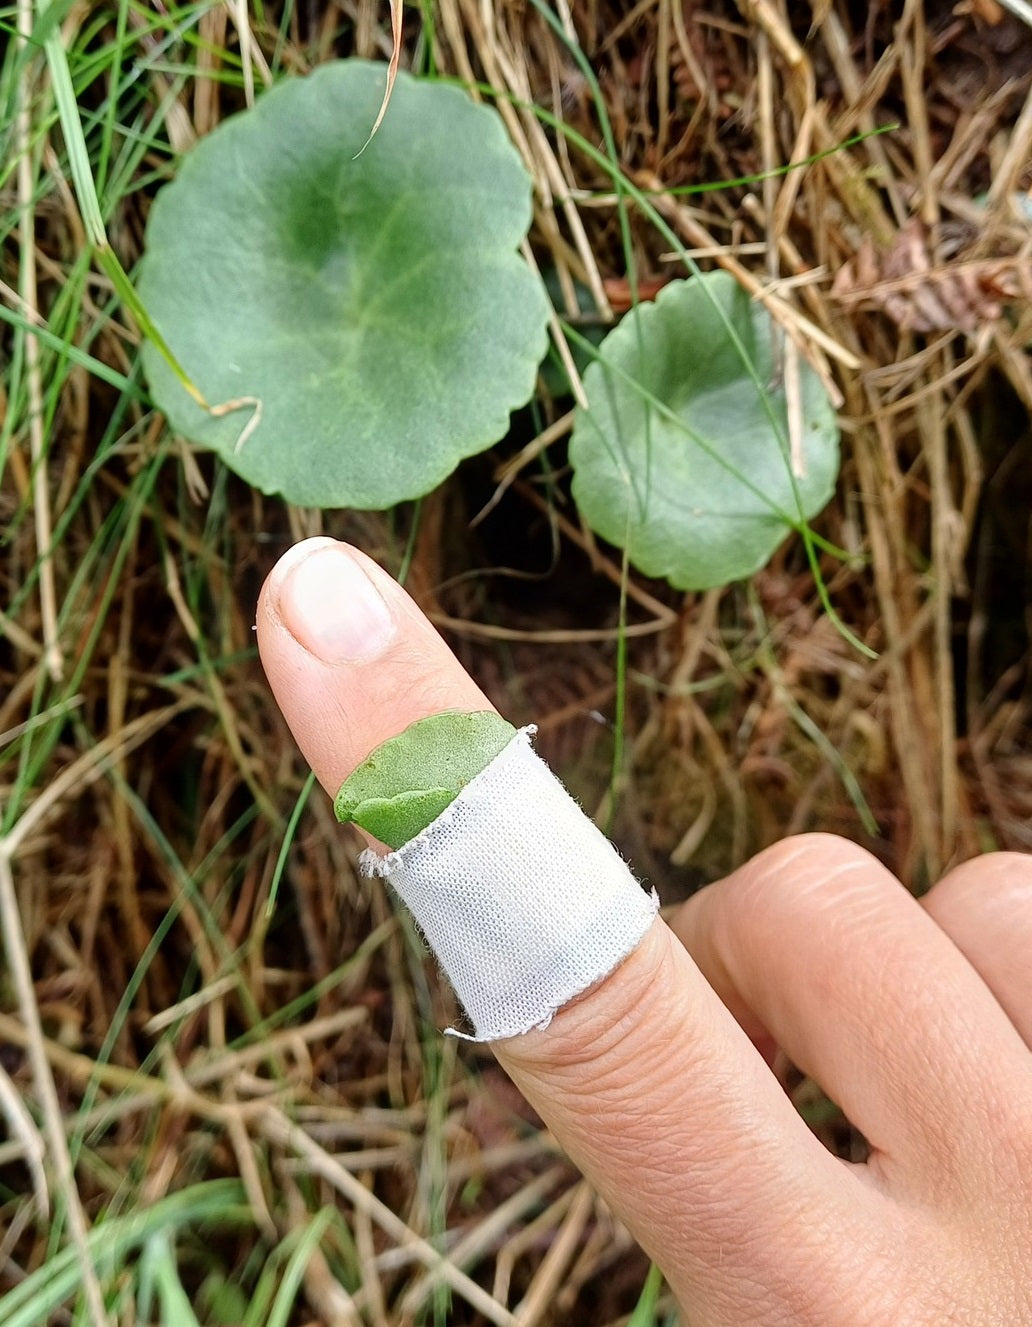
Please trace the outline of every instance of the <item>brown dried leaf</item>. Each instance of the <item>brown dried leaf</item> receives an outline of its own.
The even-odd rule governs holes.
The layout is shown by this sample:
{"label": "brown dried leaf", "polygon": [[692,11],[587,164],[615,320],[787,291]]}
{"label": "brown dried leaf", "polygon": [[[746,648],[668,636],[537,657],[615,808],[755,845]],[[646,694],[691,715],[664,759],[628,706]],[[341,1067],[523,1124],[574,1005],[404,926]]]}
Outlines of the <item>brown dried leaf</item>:
{"label": "brown dried leaf", "polygon": [[603,279],[603,286],[608,300],[614,312],[621,313],[628,311],[637,302],[647,302],[655,300],[658,294],[669,282],[672,278],[665,276],[659,277],[643,277],[638,280],[634,294],[626,277],[611,277]]}
{"label": "brown dried leaf", "polygon": [[879,253],[866,235],[853,259],[838,270],[830,292],[839,302],[857,308],[883,311],[901,330],[922,333],[957,331],[971,333],[1001,317],[1004,303],[1028,297],[1032,285],[1027,262],[1019,257],[936,264],[930,235],[919,219],[913,218],[899,231],[889,250]]}

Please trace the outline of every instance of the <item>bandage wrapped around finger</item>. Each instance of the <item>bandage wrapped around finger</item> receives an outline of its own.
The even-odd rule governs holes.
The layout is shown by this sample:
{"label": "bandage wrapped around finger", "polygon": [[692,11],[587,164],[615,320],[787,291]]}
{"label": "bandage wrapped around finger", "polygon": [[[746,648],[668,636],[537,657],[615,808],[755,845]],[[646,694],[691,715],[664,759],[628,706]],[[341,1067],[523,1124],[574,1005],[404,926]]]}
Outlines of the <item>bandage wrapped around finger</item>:
{"label": "bandage wrapped around finger", "polygon": [[367,850],[360,861],[367,873],[385,878],[406,904],[449,979],[473,1028],[472,1041],[493,1041],[545,1027],[560,1008],[614,970],[637,946],[655,919],[659,900],[641,888],[613,846],[587,817],[531,746],[532,727],[515,732],[424,829],[386,857]]}

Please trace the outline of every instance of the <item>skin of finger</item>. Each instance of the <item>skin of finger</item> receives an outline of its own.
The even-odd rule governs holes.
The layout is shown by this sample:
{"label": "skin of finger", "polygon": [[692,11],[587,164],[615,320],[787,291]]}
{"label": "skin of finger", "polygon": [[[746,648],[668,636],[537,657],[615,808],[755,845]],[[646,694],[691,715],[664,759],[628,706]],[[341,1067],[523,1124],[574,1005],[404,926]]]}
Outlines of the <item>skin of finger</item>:
{"label": "skin of finger", "polygon": [[[593,991],[559,1012],[548,1029],[495,1045],[502,1064],[683,1295],[708,1306],[734,1305],[737,1315],[708,1317],[704,1306],[697,1322],[796,1322],[797,1297],[826,1263],[825,1231],[849,1220],[856,1229],[862,1197],[848,1174],[810,1137],[761,1059],[663,924],[657,924],[637,951]],[[488,702],[404,591],[373,562],[355,553],[399,622],[395,638],[379,658],[329,666],[304,649],[284,625],[274,574],[263,590],[256,619],[260,654],[278,704],[321,783],[330,795],[372,748],[423,715],[451,708],[483,708]],[[756,1318],[746,1301],[759,1296],[764,1309]],[[806,1211],[802,1230],[792,1214]],[[824,1279],[833,1292],[835,1276]]]}
{"label": "skin of finger", "polygon": [[956,1204],[966,1210],[973,1192],[984,1188],[988,1144],[1028,1090],[1029,1057],[1026,1048],[977,973],[915,900],[864,849],[829,835],[805,835],[776,844],[723,881],[696,894],[671,918],[671,926],[723,1001],[750,1025],[767,1028],[796,1064],[819,1082],[870,1142],[873,1156],[865,1171],[881,1189],[936,1205]]}
{"label": "skin of finger", "polygon": [[972,860],[953,869],[921,899],[924,908],[976,969],[1026,1043],[1032,1049],[1032,855],[998,851]]}
{"label": "skin of finger", "polygon": [[[494,1044],[495,1055],[574,1160],[661,1268],[694,1325],[763,1323],[765,1327],[856,1324],[861,1303],[871,1324],[899,1324],[895,1256],[905,1224],[887,1203],[870,1202],[848,1172],[820,1147],[798,1148],[799,1118],[774,1079],[665,924],[657,922],[636,951],[600,987],[559,1011],[549,1028]],[[840,1256],[828,1257],[827,1230],[849,1231]]]}
{"label": "skin of finger", "polygon": [[[301,750],[326,792],[333,798],[344,781],[371,750],[420,718],[449,709],[476,711],[495,708],[469,675],[455,664],[453,655],[425,615],[394,580],[359,549],[348,549],[389,603],[398,623],[396,640],[386,657],[332,665],[310,655],[288,631],[273,601],[273,576],[262,587],[256,615],[256,633],[261,660],[274,695]],[[314,538],[294,547],[278,564],[281,575],[291,559],[336,541]]]}

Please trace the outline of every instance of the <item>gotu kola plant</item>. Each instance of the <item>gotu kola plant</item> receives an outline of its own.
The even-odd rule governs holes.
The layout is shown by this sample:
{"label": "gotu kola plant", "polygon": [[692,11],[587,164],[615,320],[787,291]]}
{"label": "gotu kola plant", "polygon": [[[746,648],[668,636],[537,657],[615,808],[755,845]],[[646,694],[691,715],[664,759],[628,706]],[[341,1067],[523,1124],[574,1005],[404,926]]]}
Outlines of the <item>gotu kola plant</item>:
{"label": "gotu kola plant", "polygon": [[[583,380],[589,408],[577,412],[570,448],[574,497],[583,516],[602,537],[627,549],[632,562],[648,575],[665,578],[680,589],[704,589],[744,578],[764,566],[788,532],[819,513],[833,493],[838,467],[838,431],[834,408],[819,377],[805,362],[784,363],[783,343],[769,316],[727,273],[715,272],[665,286],[654,303],[639,306],[603,341]],[[796,371],[799,407],[792,447],[785,377]]]}
{"label": "gotu kola plant", "polygon": [[548,304],[540,282],[516,251],[530,223],[530,181],[496,114],[455,88],[398,75],[388,112],[373,138],[368,137],[383,96],[384,66],[350,59],[321,66],[307,77],[287,79],[262,96],[255,107],[224,122],[185,158],[177,178],[159,194],[148,222],[139,293],[184,370],[214,409],[206,411],[186,393],[155,346],[144,348],[144,364],[155,400],[178,432],[215,451],[248,482],[302,506],[382,508],[431,490],[463,459],[491,445],[507,432],[510,411],[528,401],[546,348]]}
{"label": "gotu kola plant", "polygon": [[[430,491],[463,459],[503,437],[511,410],[528,401],[545,351],[548,302],[541,283],[516,252],[530,222],[530,182],[496,114],[458,89],[399,75],[386,119],[368,139],[383,93],[383,67],[353,60],[324,65],[307,77],[286,80],[198,144],[152,209],[139,288],[152,317],[212,410],[192,400],[155,346],[144,348],[145,365],[155,398],[178,432],[214,450],[250,483],[302,505],[383,508]],[[570,449],[574,495],[586,520],[644,571],[686,589],[727,583],[760,569],[789,530],[804,525],[829,500],[838,470],[838,437],[833,407],[818,376],[804,363],[797,367],[798,402],[792,450],[778,333],[766,312],[724,273],[669,284],[654,304],[638,306],[603,342],[583,378],[589,408],[578,411]]]}

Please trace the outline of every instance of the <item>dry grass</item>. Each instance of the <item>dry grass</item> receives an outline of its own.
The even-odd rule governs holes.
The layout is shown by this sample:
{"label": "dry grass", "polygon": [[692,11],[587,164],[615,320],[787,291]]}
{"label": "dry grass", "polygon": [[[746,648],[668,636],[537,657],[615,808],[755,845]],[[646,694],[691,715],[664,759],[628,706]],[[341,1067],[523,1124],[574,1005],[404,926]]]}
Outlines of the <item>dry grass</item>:
{"label": "dry grass", "polygon": [[[63,340],[131,379],[138,340],[103,278],[89,272],[41,65],[8,60],[5,96],[24,107],[4,188],[3,299],[23,320],[5,328],[0,675],[1,859],[9,972],[0,985],[0,1101],[10,1136],[0,1146],[0,1293],[11,1290],[63,1244],[209,1180],[239,1178],[219,1221],[180,1220],[173,1266],[203,1322],[242,1320],[234,1286],[256,1302],[280,1285],[295,1240],[328,1208],[290,1322],[621,1323],[636,1301],[647,1266],[481,1050],[440,1040],[449,999],[378,885],[355,878],[353,847],[317,791],[299,816],[272,917],[266,911],[292,809],[307,775],[264,686],[249,631],[259,584],[280,551],[303,534],[348,537],[397,571],[412,535],[408,583],[506,713],[541,724],[543,751],[589,804],[607,814],[620,560],[589,537],[564,495],[569,401],[547,401],[488,459],[469,463],[413,516],[290,511],[180,448],[140,397],[53,353]],[[1032,231],[1011,200],[1032,185],[1032,33],[997,4],[801,5],[574,1],[556,8],[598,72],[624,172],[640,187],[668,189],[772,172],[890,123],[899,126],[797,170],[708,194],[657,194],[655,204],[704,266],[723,265],[758,292],[841,396],[846,459],[838,496],[818,528],[851,558],[823,566],[837,611],[879,657],[865,660],[824,616],[801,551],[791,541],[750,585],[686,597],[634,576],[629,591],[628,763],[615,834],[669,902],[787,831],[827,828],[864,841],[915,889],[985,847],[1032,848],[1029,681]],[[83,53],[113,42],[146,64],[147,99],[129,109],[150,140],[108,221],[126,266],[138,257],[143,215],[169,159],[246,102],[274,68],[298,72],[337,54],[383,57],[390,47],[387,7],[349,0],[243,20],[241,5],[204,8],[193,49],[135,8],[119,36],[116,8],[74,6],[63,20],[66,45]],[[518,103],[536,101],[594,142],[600,137],[589,88],[566,46],[528,5],[439,0],[433,22],[438,67],[490,87],[537,185],[532,252],[569,297],[580,282],[606,319],[629,299],[612,182]],[[632,240],[643,295],[676,272],[661,235],[635,215]],[[127,1270],[105,1283],[112,1320],[131,1323],[139,1273]],[[426,47],[414,11],[405,22],[407,59]],[[101,107],[103,79],[83,99]],[[24,333],[41,320],[51,342]]]}

